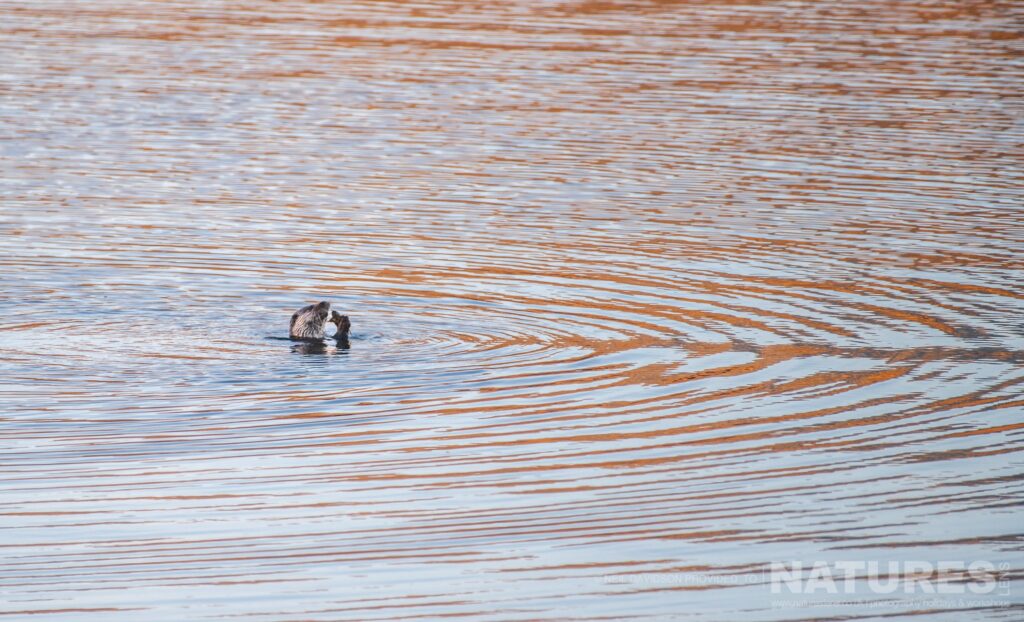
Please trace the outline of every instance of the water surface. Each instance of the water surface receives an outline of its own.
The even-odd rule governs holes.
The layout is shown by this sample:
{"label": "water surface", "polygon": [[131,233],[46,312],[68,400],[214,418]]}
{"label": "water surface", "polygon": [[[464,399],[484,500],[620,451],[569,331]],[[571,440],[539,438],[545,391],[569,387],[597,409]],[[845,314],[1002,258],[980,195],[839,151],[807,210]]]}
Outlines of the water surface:
{"label": "water surface", "polygon": [[[1020,619],[1024,601],[1021,514],[1024,435],[1024,218],[1022,214],[1022,12],[1018,3],[950,1],[418,3],[100,1],[0,3],[0,613],[10,620],[382,620],[463,617],[493,620],[704,619],[709,620]],[[766,585],[765,567],[786,561],[989,561],[1001,570],[998,591],[934,603],[921,593],[806,594],[787,606]],[[352,347],[305,354],[283,338],[292,310],[323,298],[353,318]]]}

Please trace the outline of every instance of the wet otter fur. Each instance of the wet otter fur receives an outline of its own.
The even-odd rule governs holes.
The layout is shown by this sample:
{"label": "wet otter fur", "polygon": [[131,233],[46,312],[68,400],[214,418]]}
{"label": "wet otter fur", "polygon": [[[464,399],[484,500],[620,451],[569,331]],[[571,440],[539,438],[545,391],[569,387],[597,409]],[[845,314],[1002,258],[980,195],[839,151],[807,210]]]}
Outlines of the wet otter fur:
{"label": "wet otter fur", "polygon": [[330,303],[325,300],[316,304],[305,306],[294,313],[291,317],[289,335],[292,340],[321,340],[325,337],[324,330],[331,312]]}

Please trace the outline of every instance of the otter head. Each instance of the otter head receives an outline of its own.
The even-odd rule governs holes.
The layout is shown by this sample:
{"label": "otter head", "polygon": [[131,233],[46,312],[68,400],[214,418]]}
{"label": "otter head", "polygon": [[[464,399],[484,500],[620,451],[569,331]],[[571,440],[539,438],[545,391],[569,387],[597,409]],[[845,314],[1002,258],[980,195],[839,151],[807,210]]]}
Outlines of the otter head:
{"label": "otter head", "polygon": [[314,305],[309,305],[295,312],[291,317],[289,333],[292,339],[315,340],[324,338],[324,327],[330,316],[330,302],[323,301]]}
{"label": "otter head", "polygon": [[330,314],[330,303],[326,301],[321,301],[314,306],[313,310],[317,317],[322,320],[326,320]]}

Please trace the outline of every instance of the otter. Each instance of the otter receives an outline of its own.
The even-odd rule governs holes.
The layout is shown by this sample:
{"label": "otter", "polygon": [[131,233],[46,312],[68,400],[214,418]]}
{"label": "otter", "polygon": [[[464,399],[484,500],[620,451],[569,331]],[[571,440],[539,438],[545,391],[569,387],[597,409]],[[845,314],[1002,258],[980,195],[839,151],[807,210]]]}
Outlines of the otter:
{"label": "otter", "polygon": [[324,329],[330,315],[330,303],[325,300],[316,304],[303,307],[294,313],[291,317],[289,335],[292,340],[322,340],[324,336]]}

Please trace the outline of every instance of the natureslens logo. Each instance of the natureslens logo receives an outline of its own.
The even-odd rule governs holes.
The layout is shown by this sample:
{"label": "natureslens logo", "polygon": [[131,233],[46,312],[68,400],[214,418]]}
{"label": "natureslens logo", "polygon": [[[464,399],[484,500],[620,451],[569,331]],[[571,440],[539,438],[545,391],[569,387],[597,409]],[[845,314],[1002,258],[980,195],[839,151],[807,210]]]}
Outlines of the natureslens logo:
{"label": "natureslens logo", "polygon": [[892,561],[888,562],[868,561],[821,561],[810,563],[793,561],[789,562],[773,562],[768,569],[768,580],[773,594],[806,594],[810,595],[867,593],[876,594],[997,594],[1005,595],[1009,594],[1008,564],[997,565],[988,561]]}

